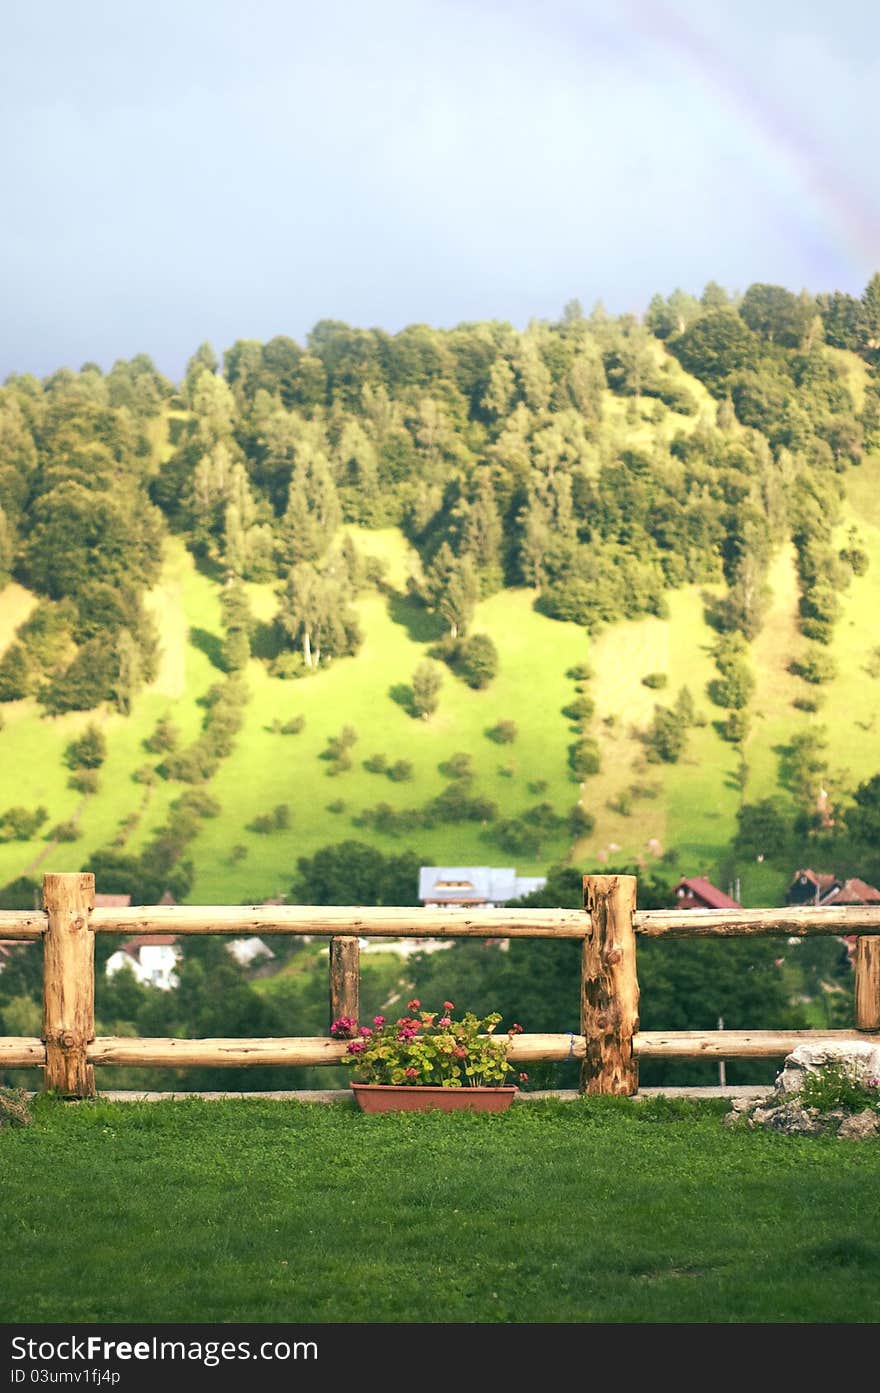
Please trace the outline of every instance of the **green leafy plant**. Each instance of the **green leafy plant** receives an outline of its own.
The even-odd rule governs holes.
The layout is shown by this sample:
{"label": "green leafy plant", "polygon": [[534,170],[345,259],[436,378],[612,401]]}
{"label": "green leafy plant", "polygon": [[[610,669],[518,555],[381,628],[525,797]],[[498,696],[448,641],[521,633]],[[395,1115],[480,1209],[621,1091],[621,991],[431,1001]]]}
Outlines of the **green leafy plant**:
{"label": "green leafy plant", "polygon": [[[347,1052],[354,1079],[362,1083],[385,1085],[439,1086],[451,1088],[505,1085],[516,1069],[507,1061],[507,1041],[493,1038],[493,1034],[502,1017],[498,1012],[481,1018],[470,1011],[453,1020],[454,1003],[444,1001],[442,1011],[424,1012],[417,997],[408,1003],[409,1014],[390,1022],[381,1014],[374,1017],[371,1025],[359,1027],[353,1017],[343,1016],[332,1023],[331,1033],[335,1038],[348,1040]],[[510,1027],[509,1035],[519,1034],[523,1028],[515,1024]],[[524,1083],[528,1076],[519,1073],[518,1079]]]}
{"label": "green leafy plant", "polygon": [[867,1075],[856,1067],[842,1063],[829,1062],[817,1070],[806,1075],[800,1091],[801,1100],[805,1108],[816,1108],[823,1112],[840,1109],[852,1113],[861,1112],[868,1108],[880,1110],[880,1079]]}

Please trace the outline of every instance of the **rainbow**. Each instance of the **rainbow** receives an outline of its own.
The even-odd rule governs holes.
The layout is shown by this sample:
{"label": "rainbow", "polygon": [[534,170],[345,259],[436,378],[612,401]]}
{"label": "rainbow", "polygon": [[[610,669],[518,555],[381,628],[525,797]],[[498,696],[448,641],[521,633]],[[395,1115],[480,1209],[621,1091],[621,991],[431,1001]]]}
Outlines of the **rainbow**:
{"label": "rainbow", "polygon": [[843,176],[812,133],[748,72],[742,69],[676,10],[658,0],[630,0],[641,30],[672,46],[690,66],[728,104],[741,120],[751,123],[768,147],[772,156],[785,162],[809,197],[814,214],[820,219],[828,244],[825,251],[842,253],[855,273],[867,279],[880,265],[880,211],[851,180]]}
{"label": "rainbow", "polygon": [[[780,173],[795,183],[804,196],[792,214],[797,227],[792,233],[802,244],[808,240],[819,272],[826,272],[830,289],[843,266],[848,271],[852,290],[860,290],[880,264],[880,207],[837,167],[813,132],[772,93],[676,9],[660,0],[626,0],[631,32],[668,47],[700,81],[744,123],[752,127],[761,145],[760,155],[768,166],[767,182],[781,183]],[[612,39],[607,13],[597,26],[598,35],[619,50],[619,44]],[[574,12],[582,24],[585,16],[579,5]],[[574,11],[566,6],[570,19]]]}

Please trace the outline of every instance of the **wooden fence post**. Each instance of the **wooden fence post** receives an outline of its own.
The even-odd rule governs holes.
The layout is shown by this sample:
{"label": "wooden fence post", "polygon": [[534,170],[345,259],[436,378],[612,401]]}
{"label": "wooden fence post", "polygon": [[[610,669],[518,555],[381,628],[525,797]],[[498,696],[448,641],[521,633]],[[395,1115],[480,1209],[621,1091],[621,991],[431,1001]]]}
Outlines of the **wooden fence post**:
{"label": "wooden fence post", "polygon": [[854,959],[855,1025],[858,1030],[874,1032],[880,1030],[880,936],[858,936]]}
{"label": "wooden fence post", "polygon": [[48,913],[48,927],[44,937],[43,1039],[46,1045],[45,1089],[70,1097],[91,1097],[95,1095],[94,1069],[86,1060],[86,1046],[95,1036],[94,1005],[94,935],[88,919],[94,904],[94,877],[91,873],[45,874],[43,880],[43,907]]}
{"label": "wooden fence post", "polygon": [[359,959],[360,949],[358,936],[331,936],[330,943],[329,1002],[331,1023],[343,1016],[348,1016],[357,1021],[359,1010],[359,988],[360,982]]}
{"label": "wooden fence post", "polygon": [[638,1028],[639,991],[636,967],[636,944],[633,926],[637,884],[636,877],[624,875],[586,875],[583,881],[585,910],[590,914],[590,929],[583,942],[581,996],[581,1033],[585,1036],[586,1052],[582,1073],[581,1091],[592,1094],[634,1094],[638,1087],[638,1064],[633,1052],[632,1039]]}

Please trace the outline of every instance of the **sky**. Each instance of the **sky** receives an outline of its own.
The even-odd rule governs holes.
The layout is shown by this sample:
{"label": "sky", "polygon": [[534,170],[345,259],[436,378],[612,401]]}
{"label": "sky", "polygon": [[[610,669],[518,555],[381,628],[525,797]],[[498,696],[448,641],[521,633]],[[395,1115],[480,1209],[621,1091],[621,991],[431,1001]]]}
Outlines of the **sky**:
{"label": "sky", "polygon": [[0,373],[36,373],[147,353],[175,380],[204,339],[221,352],[238,338],[304,337],[324,317],[396,331],[413,322],[449,326],[463,321],[556,319],[569,299],[640,314],[655,292],[700,291],[710,278],[736,291],[755,281],[859,293],[880,261],[880,6],[870,0],[534,0],[123,0],[3,0],[0,107],[3,132],[0,237],[3,296]]}

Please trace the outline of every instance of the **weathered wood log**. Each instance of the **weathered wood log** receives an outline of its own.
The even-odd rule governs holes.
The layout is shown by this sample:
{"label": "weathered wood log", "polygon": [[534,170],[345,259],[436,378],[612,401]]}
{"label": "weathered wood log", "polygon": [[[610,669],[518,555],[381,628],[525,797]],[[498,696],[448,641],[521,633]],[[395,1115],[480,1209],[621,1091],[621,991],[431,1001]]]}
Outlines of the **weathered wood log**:
{"label": "weathered wood log", "polygon": [[16,1067],[43,1066],[46,1061],[46,1046],[41,1039],[34,1037],[10,1037],[0,1037],[0,1067]]}
{"label": "weathered wood log", "polygon": [[864,1041],[865,1034],[857,1030],[814,1030],[750,1031],[722,1030],[705,1032],[693,1031],[668,1032],[658,1031],[639,1032],[633,1038],[633,1048],[638,1057],[697,1058],[782,1058],[800,1044],[816,1043],[822,1040],[849,1041]]}
{"label": "weathered wood log", "polygon": [[199,1067],[203,1066],[234,1067],[253,1065],[331,1065],[340,1063],[346,1052],[346,1041],[326,1037],[198,1039],[99,1037],[88,1046],[88,1057],[91,1064],[143,1067]]}
{"label": "weathered wood log", "polygon": [[359,938],[352,936],[334,936],[330,941],[329,994],[330,1023],[346,1015],[357,1022],[359,1013],[360,949]]}
{"label": "weathered wood log", "polygon": [[0,910],[0,940],[36,940],[41,938],[48,925],[48,919],[45,911]]}
{"label": "weathered wood log", "polygon": [[713,936],[722,937],[840,935],[877,934],[880,929],[880,906],[805,906],[792,908],[733,910],[659,910],[637,911],[634,916],[634,927],[637,934],[648,938],[667,937],[673,938]]}
{"label": "weathered wood log", "polygon": [[94,876],[88,873],[48,874],[43,877],[43,903],[49,917],[44,940],[43,1038],[46,1045],[45,1089],[65,1096],[90,1097],[95,1095],[94,1072],[86,1057],[86,1046],[94,1037],[94,936],[89,925],[89,916],[94,903]]}
{"label": "weathered wood log", "polygon": [[[87,1046],[88,1059],[92,1064],[152,1067],[238,1067],[250,1065],[337,1065],[346,1058],[347,1042],[326,1037],[288,1037],[253,1039],[193,1039],[110,1037],[98,1037]],[[584,1059],[586,1043],[582,1035],[567,1034],[524,1034],[511,1037],[501,1034],[496,1037],[507,1044],[508,1059],[516,1063],[544,1060]]]}
{"label": "weathered wood log", "polygon": [[636,899],[636,878],[632,876],[594,875],[583,877],[584,905],[590,916],[590,931],[582,943],[581,1030],[586,1040],[585,1057],[581,1082],[582,1091],[592,1094],[634,1094],[638,1086],[638,1068],[631,1040],[639,1025],[638,1010],[639,994],[636,966],[636,942],[633,930],[633,915]]}
{"label": "weathered wood log", "polygon": [[855,1023],[860,1031],[880,1031],[880,936],[862,937],[857,941],[854,962]]}
{"label": "weathered wood log", "polygon": [[272,906],[190,906],[177,905],[95,909],[90,920],[95,933],[136,934],[233,934],[237,935],[298,934],[331,937],[336,935],[405,938],[483,937],[583,938],[589,924],[581,910],[551,909],[480,909],[316,906],[296,905]]}

